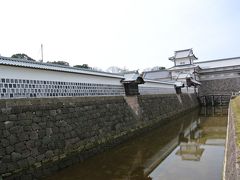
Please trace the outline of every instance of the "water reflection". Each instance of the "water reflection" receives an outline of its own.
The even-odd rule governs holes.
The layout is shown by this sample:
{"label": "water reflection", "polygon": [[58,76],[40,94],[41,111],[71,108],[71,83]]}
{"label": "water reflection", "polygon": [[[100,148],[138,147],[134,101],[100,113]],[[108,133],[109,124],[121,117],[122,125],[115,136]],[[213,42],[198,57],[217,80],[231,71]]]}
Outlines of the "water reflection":
{"label": "water reflection", "polygon": [[[198,162],[200,165],[203,161],[203,166],[207,166],[208,169],[205,168],[205,175],[209,171],[216,171],[221,174],[221,166],[223,158],[225,134],[226,132],[226,114],[224,109],[220,110],[216,108],[214,110],[202,109],[198,117],[199,110],[194,111],[174,120],[160,128],[158,128],[142,136],[129,141],[108,151],[91,158],[86,161],[57,173],[45,179],[96,179],[100,180],[115,179],[171,179],[191,179],[191,176],[183,177],[189,172],[193,172],[203,168],[192,164]],[[211,174],[206,177],[212,177]]]}
{"label": "water reflection", "polygon": [[179,179],[189,180],[194,179],[194,180],[201,179],[209,179],[213,180],[221,179],[222,174],[222,170],[224,155],[224,149],[226,132],[227,118],[227,108],[219,107],[210,107],[210,109],[205,108],[201,109],[200,114],[197,120],[191,123],[189,127],[179,134],[179,144],[168,157],[151,172],[149,176],[153,179],[164,179],[168,180]]}

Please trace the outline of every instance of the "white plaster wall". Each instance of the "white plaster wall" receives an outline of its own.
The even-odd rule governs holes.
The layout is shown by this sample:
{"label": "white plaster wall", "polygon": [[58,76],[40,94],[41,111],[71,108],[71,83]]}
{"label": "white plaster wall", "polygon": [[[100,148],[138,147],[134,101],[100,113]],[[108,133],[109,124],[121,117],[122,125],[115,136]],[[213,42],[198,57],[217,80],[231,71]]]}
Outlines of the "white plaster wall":
{"label": "white plaster wall", "polygon": [[114,78],[98,76],[79,74],[54,71],[36,69],[19,67],[6,66],[0,65],[0,78],[19,79],[36,80],[57,81],[71,82],[88,83],[110,84],[113,85],[122,85],[120,82],[121,78]]}
{"label": "white plaster wall", "polygon": [[174,88],[174,85],[172,84],[156,83],[152,82],[146,82],[143,84],[139,84],[139,87],[152,87],[167,88]]}
{"label": "white plaster wall", "polygon": [[192,69],[185,69],[174,71],[172,71],[172,76],[175,80],[178,76],[178,78],[182,78],[180,77],[183,76],[185,75],[185,76],[189,74],[193,76],[194,68],[190,68]]}
{"label": "white plaster wall", "polygon": [[[188,58],[182,58],[180,59],[176,59],[176,65],[183,65],[190,64],[190,59]],[[183,63],[185,64],[180,64]]]}
{"label": "white plaster wall", "polygon": [[173,84],[156,83],[152,82],[145,82],[144,84],[140,84],[139,87],[139,91],[141,95],[150,94],[175,94],[176,92],[176,91]]}
{"label": "white plaster wall", "polygon": [[139,91],[140,95],[155,94],[176,94],[176,93],[175,89],[171,88],[157,88],[159,89],[153,88],[152,88],[143,87],[139,88]]}
{"label": "white plaster wall", "polygon": [[[194,92],[194,87],[185,87],[181,89],[181,92],[184,93],[193,94]],[[197,90],[196,89],[196,91],[197,91]]]}

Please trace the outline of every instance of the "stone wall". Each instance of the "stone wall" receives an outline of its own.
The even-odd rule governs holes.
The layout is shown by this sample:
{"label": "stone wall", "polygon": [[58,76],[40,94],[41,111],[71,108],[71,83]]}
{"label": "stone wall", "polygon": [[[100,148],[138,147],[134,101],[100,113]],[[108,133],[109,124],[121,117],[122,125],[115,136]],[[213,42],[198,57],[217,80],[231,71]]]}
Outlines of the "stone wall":
{"label": "stone wall", "polygon": [[41,177],[68,166],[81,161],[95,154],[113,146],[136,134],[156,125],[167,122],[169,118],[192,108],[198,105],[197,99],[194,95],[184,94],[180,96],[174,95],[158,95],[138,96],[139,113],[136,113],[128,104],[122,96],[114,97],[89,97],[55,98],[31,99],[18,99],[0,100],[0,175],[5,179],[12,179],[17,177],[21,179],[32,179]]}
{"label": "stone wall", "polygon": [[161,121],[168,120],[169,117],[172,117],[188,110],[195,107],[198,105],[198,101],[196,97],[192,94],[173,95],[169,95],[167,94],[165,95],[151,95],[139,96],[139,102],[142,112],[142,122],[146,124],[144,125],[149,125],[149,123],[155,123]]}
{"label": "stone wall", "polygon": [[232,92],[236,92],[240,91],[240,78],[229,78],[227,79],[219,79],[211,80],[201,81],[201,85],[199,88],[199,94],[200,96],[205,95],[212,95],[216,94],[225,95],[231,95]]}
{"label": "stone wall", "polygon": [[235,120],[234,113],[233,113],[231,104],[229,106],[228,115],[227,138],[226,136],[225,152],[224,164],[223,175],[223,180],[232,180],[239,179],[240,175],[240,169],[238,164],[238,159],[237,159],[239,152],[236,142],[236,137]]}

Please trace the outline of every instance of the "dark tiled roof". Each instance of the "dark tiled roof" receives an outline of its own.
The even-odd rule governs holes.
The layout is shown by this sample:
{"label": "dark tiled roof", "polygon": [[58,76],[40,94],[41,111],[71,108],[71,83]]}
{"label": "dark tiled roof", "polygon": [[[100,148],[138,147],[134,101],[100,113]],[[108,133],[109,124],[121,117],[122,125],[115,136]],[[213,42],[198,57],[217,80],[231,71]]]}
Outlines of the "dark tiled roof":
{"label": "dark tiled roof", "polygon": [[5,65],[21,67],[39,69],[41,69],[55,71],[67,72],[74,73],[91,75],[100,76],[110,77],[117,78],[123,78],[123,76],[122,75],[105,72],[98,71],[81,68],[70,67],[66,66],[40,62],[25,60],[24,59],[12,58],[0,56],[0,65]]}

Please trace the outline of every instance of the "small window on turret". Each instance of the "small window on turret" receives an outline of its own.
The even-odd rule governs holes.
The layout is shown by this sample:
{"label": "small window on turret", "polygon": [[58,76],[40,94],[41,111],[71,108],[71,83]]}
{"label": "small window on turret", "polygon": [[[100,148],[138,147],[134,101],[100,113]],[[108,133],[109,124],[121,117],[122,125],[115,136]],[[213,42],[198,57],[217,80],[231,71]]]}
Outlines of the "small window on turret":
{"label": "small window on turret", "polygon": [[180,62],[181,65],[184,65],[186,63],[184,62]]}

